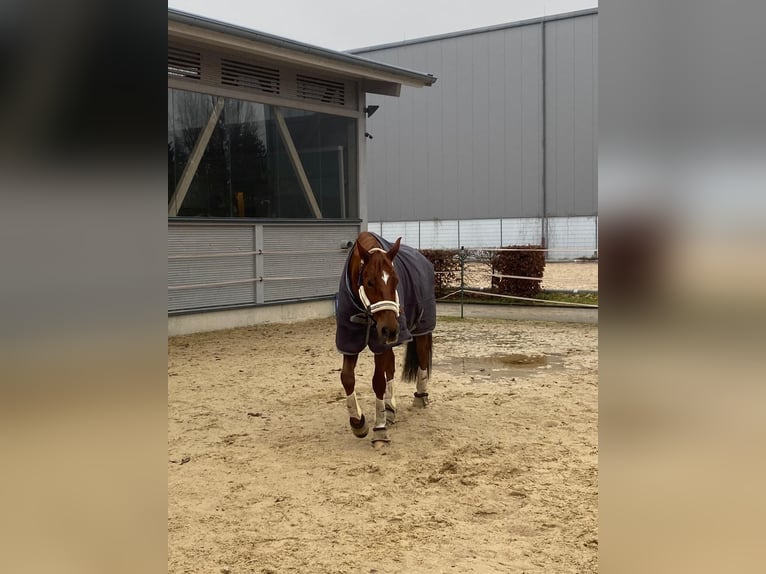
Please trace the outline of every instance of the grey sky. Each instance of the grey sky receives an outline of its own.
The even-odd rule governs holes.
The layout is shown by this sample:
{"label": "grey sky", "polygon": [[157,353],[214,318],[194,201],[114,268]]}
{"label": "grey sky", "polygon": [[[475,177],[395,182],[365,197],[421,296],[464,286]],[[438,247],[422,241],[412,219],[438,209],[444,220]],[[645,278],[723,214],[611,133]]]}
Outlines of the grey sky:
{"label": "grey sky", "polygon": [[492,25],[598,6],[598,0],[474,0],[458,3],[441,0],[381,0],[377,2],[361,2],[357,0],[284,0],[265,2],[246,0],[168,0],[168,7],[237,25],[336,50],[345,50]]}

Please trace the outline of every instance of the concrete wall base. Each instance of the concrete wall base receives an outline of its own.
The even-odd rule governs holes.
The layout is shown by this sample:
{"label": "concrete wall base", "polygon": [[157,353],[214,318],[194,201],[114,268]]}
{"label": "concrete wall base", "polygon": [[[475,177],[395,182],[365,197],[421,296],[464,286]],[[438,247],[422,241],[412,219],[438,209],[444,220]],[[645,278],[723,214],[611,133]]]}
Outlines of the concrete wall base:
{"label": "concrete wall base", "polygon": [[172,316],[168,316],[168,336],[174,336],[242,327],[271,323],[289,323],[313,319],[330,317],[334,315],[334,300],[323,300],[294,303],[290,303],[240,309],[234,309]]}

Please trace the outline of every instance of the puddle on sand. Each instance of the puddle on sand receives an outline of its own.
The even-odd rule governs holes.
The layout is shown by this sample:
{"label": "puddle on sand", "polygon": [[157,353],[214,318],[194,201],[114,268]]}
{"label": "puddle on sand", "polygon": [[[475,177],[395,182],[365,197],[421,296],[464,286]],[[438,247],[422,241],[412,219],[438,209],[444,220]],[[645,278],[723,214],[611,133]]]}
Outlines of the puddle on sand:
{"label": "puddle on sand", "polygon": [[528,376],[540,370],[557,370],[562,368],[563,356],[549,354],[526,355],[522,354],[511,354],[485,357],[458,357],[436,361],[434,367],[445,372],[469,375],[478,380],[488,380],[520,376]]}

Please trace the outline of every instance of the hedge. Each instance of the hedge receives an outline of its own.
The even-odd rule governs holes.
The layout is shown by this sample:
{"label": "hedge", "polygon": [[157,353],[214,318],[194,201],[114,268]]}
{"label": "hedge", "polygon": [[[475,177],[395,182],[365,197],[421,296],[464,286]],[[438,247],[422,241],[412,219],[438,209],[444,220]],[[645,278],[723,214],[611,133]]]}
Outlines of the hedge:
{"label": "hedge", "polygon": [[458,281],[460,272],[460,265],[459,252],[456,250],[437,250],[421,249],[420,252],[433,264],[435,273],[435,289],[438,291],[453,285]]}
{"label": "hedge", "polygon": [[502,275],[511,275],[525,277],[533,277],[542,279],[545,267],[545,253],[540,245],[524,245],[520,246],[508,246],[503,249],[517,249],[522,251],[500,251],[495,253],[491,260],[493,275],[491,282],[493,292],[510,295],[526,297],[535,297],[541,290],[541,281],[522,279],[516,279],[495,277],[494,273]]}

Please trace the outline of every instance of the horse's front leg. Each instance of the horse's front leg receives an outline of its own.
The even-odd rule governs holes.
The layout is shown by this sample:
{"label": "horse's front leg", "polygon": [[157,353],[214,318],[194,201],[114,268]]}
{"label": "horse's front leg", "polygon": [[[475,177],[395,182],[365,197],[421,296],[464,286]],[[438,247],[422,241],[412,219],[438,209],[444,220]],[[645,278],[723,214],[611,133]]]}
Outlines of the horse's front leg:
{"label": "horse's front leg", "polygon": [[395,356],[393,350],[389,350],[390,355],[386,363],[386,368],[385,372],[386,380],[386,388],[384,402],[387,423],[392,426],[396,421],[396,415],[397,405],[394,386],[395,368]]}
{"label": "horse's front leg", "polygon": [[388,373],[393,373],[393,368],[392,363],[394,359],[393,350],[389,349],[380,355],[375,355],[375,368],[373,378],[373,388],[376,398],[376,413],[375,424],[373,428],[373,443],[380,442],[389,442],[386,415],[386,394]]}
{"label": "horse's front leg", "polygon": [[353,434],[360,438],[366,437],[369,429],[367,423],[357,399],[355,391],[355,378],[354,371],[357,363],[358,355],[344,355],[341,373],[341,381],[346,393],[346,403],[349,415],[349,421]]}

